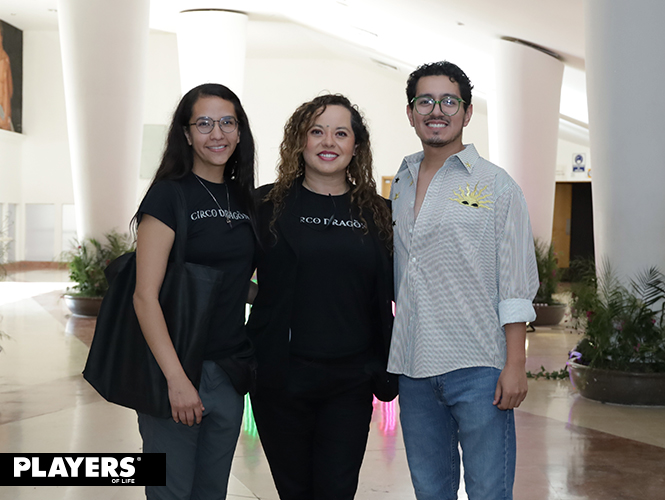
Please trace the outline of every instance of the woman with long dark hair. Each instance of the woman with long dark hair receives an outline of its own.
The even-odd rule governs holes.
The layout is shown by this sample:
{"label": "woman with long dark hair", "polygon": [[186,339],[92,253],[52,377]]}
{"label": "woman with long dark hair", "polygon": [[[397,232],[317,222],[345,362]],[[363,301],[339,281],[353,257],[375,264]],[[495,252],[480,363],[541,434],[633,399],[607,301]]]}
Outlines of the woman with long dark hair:
{"label": "woman with long dark hair", "polygon": [[248,323],[248,333],[256,346],[258,365],[258,387],[251,400],[261,441],[281,500],[348,500],[355,496],[371,420],[373,393],[387,402],[396,396],[396,381],[385,372],[392,325],[392,224],[389,203],[378,195],[372,171],[372,159],[368,130],[358,109],[343,95],[322,95],[300,106],[286,123],[276,183],[259,188],[257,216],[261,245],[257,258],[258,293]]}
{"label": "woman with long dark hair", "polygon": [[[166,453],[166,486],[146,487],[148,499],[225,499],[231,462],[239,433],[252,349],[244,331],[244,314],[253,262],[255,235],[252,227],[255,147],[247,117],[237,96],[224,85],[204,84],[189,91],[181,100],[173,116],[161,165],[135,217],[137,229],[137,274],[134,304],[142,332],[167,381],[172,418],[158,418],[140,412],[138,418],[145,452]],[[158,298],[174,242],[179,210],[183,209],[178,191],[183,195],[187,221],[185,253],[185,261],[224,270],[225,278],[220,296],[211,298],[217,305],[207,333],[207,340],[201,359],[202,366],[201,381],[198,389],[186,375],[170,337]]]}

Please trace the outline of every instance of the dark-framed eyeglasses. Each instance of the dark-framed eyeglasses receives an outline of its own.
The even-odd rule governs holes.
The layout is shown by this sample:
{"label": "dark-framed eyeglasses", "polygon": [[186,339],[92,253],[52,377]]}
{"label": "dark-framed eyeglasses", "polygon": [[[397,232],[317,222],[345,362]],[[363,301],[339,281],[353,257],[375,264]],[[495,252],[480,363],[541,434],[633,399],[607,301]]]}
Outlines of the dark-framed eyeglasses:
{"label": "dark-framed eyeglasses", "polygon": [[461,103],[466,102],[462,99],[451,95],[447,95],[440,100],[436,100],[429,96],[420,96],[414,97],[411,101],[414,110],[419,114],[425,116],[431,114],[434,110],[436,104],[439,104],[439,107],[442,113],[447,116],[452,116],[456,115],[460,108]]}
{"label": "dark-framed eyeglasses", "polygon": [[232,116],[226,116],[214,121],[211,117],[200,117],[194,122],[188,125],[195,125],[200,134],[210,134],[213,130],[216,122],[218,123],[221,130],[225,133],[233,133],[238,127],[238,120]]}

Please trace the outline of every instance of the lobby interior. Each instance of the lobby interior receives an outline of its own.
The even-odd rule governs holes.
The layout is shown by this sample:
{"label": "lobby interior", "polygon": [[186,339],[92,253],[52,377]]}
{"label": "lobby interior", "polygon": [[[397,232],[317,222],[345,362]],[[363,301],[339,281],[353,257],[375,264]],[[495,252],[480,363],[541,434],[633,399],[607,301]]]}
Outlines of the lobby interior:
{"label": "lobby interior", "polygon": [[[663,221],[665,172],[661,165],[665,96],[659,86],[665,76],[665,64],[647,55],[665,44],[665,31],[649,24],[665,16],[662,0],[635,0],[649,6],[639,10],[624,0],[551,0],[385,1],[379,14],[375,0],[283,0],[280,15],[268,0],[152,0],[151,6],[203,5],[236,10],[247,4],[256,9],[249,15],[243,99],[259,146],[258,183],[271,183],[284,122],[297,105],[323,91],[343,92],[359,105],[370,123],[378,181],[392,177],[402,157],[421,148],[404,115],[404,86],[407,74],[422,62],[446,58],[460,64],[476,83],[473,118],[463,137],[491,160],[497,140],[492,124],[494,83],[492,40],[508,34],[557,50],[565,65],[550,165],[537,170],[539,178],[522,177],[530,197],[549,209],[532,215],[535,233],[564,241],[576,216],[574,189],[590,187],[593,163],[593,212],[597,255],[610,256],[626,273],[651,265],[665,266]],[[124,195],[133,202],[122,210],[108,209],[106,186],[89,189],[87,201],[81,202],[75,163],[82,159],[71,149],[73,120],[68,114],[57,9],[61,5],[91,0],[0,1],[0,19],[23,29],[23,134],[0,130],[0,233],[12,226],[11,261],[50,261],[49,265],[34,264],[13,270],[0,284],[0,330],[10,336],[0,341],[0,453],[136,453],[142,448],[134,412],[103,401],[81,377],[94,326],[94,319],[72,317],[61,296],[68,285],[66,272],[52,265],[78,231],[81,236],[81,207],[89,202],[96,235],[115,225],[125,227],[154,170],[155,141],[159,141],[182,90],[174,21],[151,14],[144,99],[138,108],[120,113],[125,119],[137,114],[146,144],[143,163],[134,165],[136,184]],[[630,407],[598,403],[581,397],[569,380],[530,380],[528,397],[516,412],[518,448],[515,500],[660,500],[665,497],[665,407]],[[399,423],[399,401],[376,404],[357,499],[414,500]],[[228,498],[278,500],[252,419],[246,416],[236,452]],[[556,327],[540,327],[527,335],[527,370],[560,370],[580,337],[565,322]],[[144,499],[141,487],[0,487],[0,500],[101,499]],[[86,167],[92,178],[117,168],[113,154],[119,135],[108,130],[89,156],[97,163]],[[591,66],[584,56],[586,51],[600,57],[626,49],[619,57],[633,66],[622,72],[610,64]],[[640,74],[639,94],[648,96],[648,107],[635,96],[633,74]],[[580,153],[586,158],[586,170],[575,170],[570,160]],[[561,212],[542,201],[556,197],[567,199]],[[94,125],[109,125],[110,115],[95,116]],[[510,172],[517,178],[528,172],[529,163]],[[649,33],[629,40],[611,33]],[[618,96],[627,96],[626,104],[617,115]],[[618,44],[598,50],[608,37]],[[533,76],[527,68],[523,82],[527,84]],[[149,0],[121,0],[128,5]],[[125,104],[110,100],[109,108]]]}

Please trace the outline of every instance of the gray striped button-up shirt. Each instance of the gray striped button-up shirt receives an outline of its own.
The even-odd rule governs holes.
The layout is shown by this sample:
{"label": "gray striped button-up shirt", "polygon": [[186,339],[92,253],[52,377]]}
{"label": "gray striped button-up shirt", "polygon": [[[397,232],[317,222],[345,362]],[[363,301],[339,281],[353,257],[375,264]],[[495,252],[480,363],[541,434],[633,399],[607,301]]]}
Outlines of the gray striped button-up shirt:
{"label": "gray striped button-up shirt", "polygon": [[535,312],[532,303],[539,285],[532,234],[526,203],[521,189],[505,171],[479,156],[473,145],[467,145],[463,151],[448,158],[433,178],[427,190],[418,217],[414,218],[416,186],[420,164],[424,156],[422,152],[406,157],[393,181],[391,192],[394,226],[396,312],[388,371],[416,378],[435,376],[461,368],[483,366],[503,368],[506,358],[505,324],[535,320]]}

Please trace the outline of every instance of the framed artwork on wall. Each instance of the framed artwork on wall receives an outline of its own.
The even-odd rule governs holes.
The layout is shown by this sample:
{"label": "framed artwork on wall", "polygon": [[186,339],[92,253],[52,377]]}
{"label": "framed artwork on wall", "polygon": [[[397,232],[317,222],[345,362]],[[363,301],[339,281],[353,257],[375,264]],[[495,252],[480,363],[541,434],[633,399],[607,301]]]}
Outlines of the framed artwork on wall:
{"label": "framed artwork on wall", "polygon": [[23,43],[23,34],[21,30],[4,21],[0,20],[0,129],[22,133],[22,99]]}

